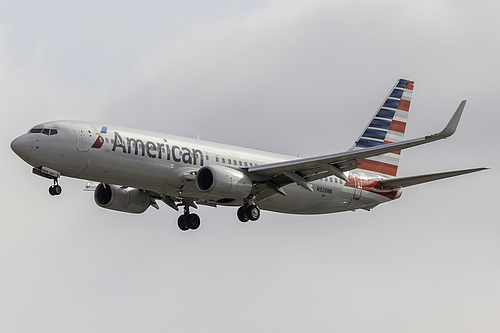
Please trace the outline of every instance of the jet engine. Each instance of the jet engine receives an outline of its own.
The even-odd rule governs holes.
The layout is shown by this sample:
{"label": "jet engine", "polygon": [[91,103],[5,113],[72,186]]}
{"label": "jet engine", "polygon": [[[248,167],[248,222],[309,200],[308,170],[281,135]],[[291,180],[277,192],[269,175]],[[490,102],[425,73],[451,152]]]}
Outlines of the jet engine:
{"label": "jet engine", "polygon": [[94,194],[94,199],[97,205],[103,208],[130,213],[143,213],[150,205],[151,200],[149,195],[143,191],[135,188],[127,187],[123,187],[101,183],[96,188]]}
{"label": "jet engine", "polygon": [[204,166],[198,172],[196,178],[196,185],[199,191],[203,192],[218,198],[242,199],[248,197],[252,190],[252,181],[249,176],[239,170],[222,166]]}

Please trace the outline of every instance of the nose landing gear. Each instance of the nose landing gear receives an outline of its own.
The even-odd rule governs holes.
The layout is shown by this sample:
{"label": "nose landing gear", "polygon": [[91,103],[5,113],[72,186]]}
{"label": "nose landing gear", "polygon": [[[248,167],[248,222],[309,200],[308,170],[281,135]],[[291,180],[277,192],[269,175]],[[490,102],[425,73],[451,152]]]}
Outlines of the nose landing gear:
{"label": "nose landing gear", "polygon": [[56,180],[55,183],[55,184],[49,187],[49,194],[52,196],[60,195],[62,193],[62,189],[60,185],[59,186]]}
{"label": "nose landing gear", "polygon": [[49,187],[49,194],[52,196],[56,196],[61,194],[62,193],[62,189],[60,185],[58,184],[58,180],[61,174],[57,171],[44,166],[39,168],[34,168],[32,169],[33,173],[39,176],[53,180],[54,184],[53,185]]}

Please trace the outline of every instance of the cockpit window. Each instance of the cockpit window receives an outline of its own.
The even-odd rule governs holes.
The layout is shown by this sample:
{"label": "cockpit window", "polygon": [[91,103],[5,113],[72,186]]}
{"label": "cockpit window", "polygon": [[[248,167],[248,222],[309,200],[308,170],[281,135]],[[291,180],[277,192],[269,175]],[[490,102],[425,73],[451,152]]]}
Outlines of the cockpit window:
{"label": "cockpit window", "polygon": [[41,133],[45,135],[50,135],[50,136],[58,134],[58,130],[57,129],[43,128],[32,128],[29,133]]}

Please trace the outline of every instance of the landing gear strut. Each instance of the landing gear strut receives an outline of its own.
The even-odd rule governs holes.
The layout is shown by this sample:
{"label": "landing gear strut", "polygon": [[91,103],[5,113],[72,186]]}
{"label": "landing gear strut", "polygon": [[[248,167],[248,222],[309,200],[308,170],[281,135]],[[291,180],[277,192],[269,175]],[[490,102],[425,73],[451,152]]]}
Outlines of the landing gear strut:
{"label": "landing gear strut", "polygon": [[49,194],[52,196],[60,195],[62,193],[62,189],[60,185],[58,184],[58,180],[60,176],[60,172],[57,171],[46,167],[41,167],[39,168],[33,168],[32,171],[35,174],[39,176],[53,180],[54,184],[53,185],[49,187]]}
{"label": "landing gear strut", "polygon": [[238,219],[242,222],[246,222],[250,220],[252,221],[256,221],[259,219],[260,215],[260,211],[259,207],[253,204],[249,204],[251,205],[245,205],[240,207],[237,212]]}
{"label": "landing gear strut", "polygon": [[197,230],[200,225],[201,220],[200,219],[198,215],[193,213],[190,213],[189,210],[190,203],[185,202],[181,205],[184,205],[184,214],[180,216],[179,217],[177,221],[178,222],[178,226],[182,231],[186,231],[190,229],[193,230]]}

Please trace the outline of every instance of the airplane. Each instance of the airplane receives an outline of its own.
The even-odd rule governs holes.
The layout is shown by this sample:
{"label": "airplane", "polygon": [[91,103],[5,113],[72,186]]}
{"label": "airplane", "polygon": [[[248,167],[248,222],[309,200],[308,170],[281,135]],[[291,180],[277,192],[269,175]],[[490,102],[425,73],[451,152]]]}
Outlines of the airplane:
{"label": "airplane", "polygon": [[414,82],[407,79],[399,79],[351,148],[343,152],[307,158],[300,158],[176,136],[102,124],[77,121],[55,121],[39,124],[12,141],[11,148],[20,158],[33,167],[33,173],[54,181],[48,192],[53,196],[61,195],[62,190],[58,180],[63,176],[87,180],[86,190],[94,191],[94,201],[100,207],[128,213],[144,213],[151,205],[159,210],[158,200],[176,210],[183,206],[183,212],[177,220],[178,227],[184,231],[197,229],[200,225],[200,217],[189,210],[199,205],[239,207],[236,215],[241,222],[258,220],[262,210],[293,214],[324,214],[361,209],[369,210],[382,203],[398,199],[405,187],[488,169],[477,168],[405,177],[396,177],[401,150],[447,138],[455,132],[466,103],[462,101],[447,125],[441,132],[410,140],[403,140],[413,90]]}

